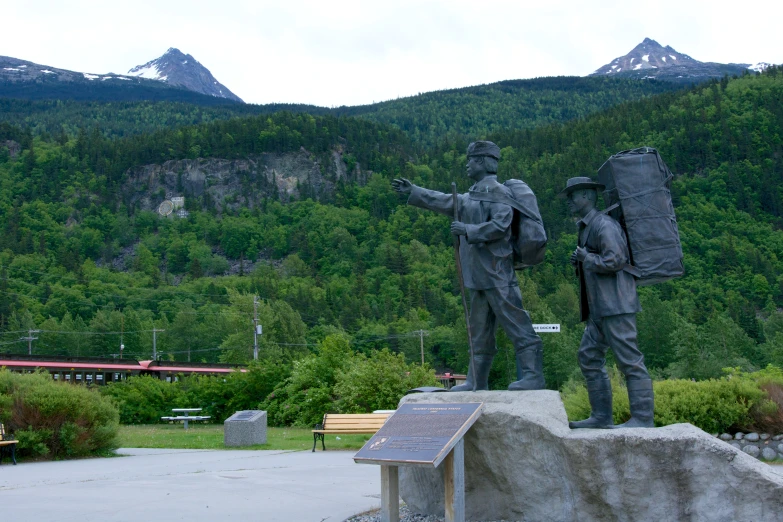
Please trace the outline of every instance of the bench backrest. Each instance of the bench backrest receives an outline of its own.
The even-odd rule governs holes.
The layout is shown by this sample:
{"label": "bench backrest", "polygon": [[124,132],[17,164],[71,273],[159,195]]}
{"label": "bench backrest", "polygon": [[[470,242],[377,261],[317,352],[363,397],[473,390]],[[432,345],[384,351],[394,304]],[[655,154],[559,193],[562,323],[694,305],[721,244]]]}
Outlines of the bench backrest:
{"label": "bench backrest", "polygon": [[374,414],[324,414],[323,425],[325,430],[343,429],[347,430],[354,429],[373,429],[377,430],[381,428],[386,421],[390,414],[388,413],[378,413]]}

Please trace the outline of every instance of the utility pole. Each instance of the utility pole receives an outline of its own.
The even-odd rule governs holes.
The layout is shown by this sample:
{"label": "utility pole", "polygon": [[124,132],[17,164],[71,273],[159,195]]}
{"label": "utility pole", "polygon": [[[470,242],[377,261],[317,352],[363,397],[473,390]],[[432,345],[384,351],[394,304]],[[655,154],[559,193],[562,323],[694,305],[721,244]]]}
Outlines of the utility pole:
{"label": "utility pole", "polygon": [[28,343],[28,355],[32,355],[32,341],[38,339],[37,337],[33,337],[34,332],[35,333],[40,333],[41,330],[37,330],[29,329],[28,332],[28,336],[26,337],[21,337],[20,340],[26,340]]}
{"label": "utility pole", "polygon": [[253,354],[254,356],[254,360],[258,360],[258,336],[259,332],[258,321],[258,296],[254,296],[254,317],[253,324],[254,346],[254,350]]}
{"label": "utility pole", "polygon": [[124,343],[123,339],[124,335],[124,314],[121,318],[121,337],[120,342],[121,340],[120,347],[120,351],[119,356],[121,360],[123,357]]}
{"label": "utility pole", "polygon": [[425,333],[429,333],[420,328],[419,332],[420,338],[421,358],[421,363],[423,367],[424,365],[424,347],[423,338],[425,334]]}
{"label": "utility pole", "polygon": [[152,334],[153,332],[153,361],[157,360],[156,339],[156,333],[159,332],[165,332],[165,330],[161,329],[157,329],[153,327]]}

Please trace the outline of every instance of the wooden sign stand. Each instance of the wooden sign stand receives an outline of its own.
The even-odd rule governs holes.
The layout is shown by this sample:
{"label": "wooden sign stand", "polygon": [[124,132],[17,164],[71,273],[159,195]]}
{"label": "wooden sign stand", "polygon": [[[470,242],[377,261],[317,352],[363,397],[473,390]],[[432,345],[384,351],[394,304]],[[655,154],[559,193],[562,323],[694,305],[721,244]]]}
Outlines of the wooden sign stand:
{"label": "wooden sign stand", "polygon": [[465,522],[465,510],[464,436],[481,414],[484,403],[447,403],[441,404],[407,403],[400,407],[354,457],[354,462],[381,465],[381,522],[399,522],[399,466],[416,466],[442,470],[444,480],[445,518],[446,522]]}
{"label": "wooden sign stand", "polygon": [[[460,439],[442,462],[441,468],[444,474],[445,494],[445,522],[465,522],[465,485],[464,462],[464,440]],[[399,501],[399,465],[389,465],[383,464],[381,468],[381,522],[399,522],[400,518]]]}

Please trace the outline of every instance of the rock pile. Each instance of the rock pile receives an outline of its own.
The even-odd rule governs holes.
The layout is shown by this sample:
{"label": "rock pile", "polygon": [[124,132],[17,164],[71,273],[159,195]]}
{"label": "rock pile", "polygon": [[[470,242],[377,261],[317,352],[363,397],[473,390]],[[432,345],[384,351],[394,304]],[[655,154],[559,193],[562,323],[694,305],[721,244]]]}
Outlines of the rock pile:
{"label": "rock pile", "polygon": [[783,460],[783,434],[772,435],[765,433],[760,434],[754,432],[748,433],[738,432],[734,435],[727,433],[714,436],[753,457],[766,461]]}

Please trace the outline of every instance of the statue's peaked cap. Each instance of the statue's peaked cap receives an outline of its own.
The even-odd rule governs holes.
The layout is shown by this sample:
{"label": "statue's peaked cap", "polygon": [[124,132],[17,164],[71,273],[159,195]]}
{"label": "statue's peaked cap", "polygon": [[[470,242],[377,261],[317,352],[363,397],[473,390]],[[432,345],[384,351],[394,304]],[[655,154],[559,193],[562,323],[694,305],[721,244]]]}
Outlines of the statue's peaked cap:
{"label": "statue's peaked cap", "polygon": [[468,146],[467,153],[467,157],[476,156],[488,156],[498,160],[500,159],[500,148],[495,143],[488,141],[477,141],[472,143]]}

